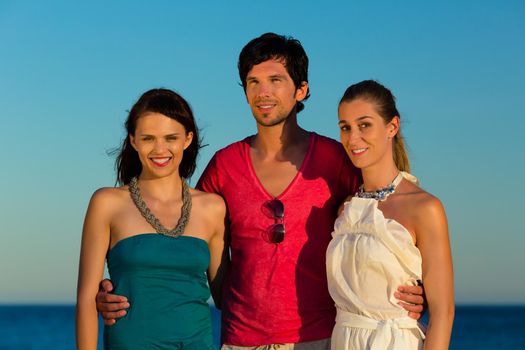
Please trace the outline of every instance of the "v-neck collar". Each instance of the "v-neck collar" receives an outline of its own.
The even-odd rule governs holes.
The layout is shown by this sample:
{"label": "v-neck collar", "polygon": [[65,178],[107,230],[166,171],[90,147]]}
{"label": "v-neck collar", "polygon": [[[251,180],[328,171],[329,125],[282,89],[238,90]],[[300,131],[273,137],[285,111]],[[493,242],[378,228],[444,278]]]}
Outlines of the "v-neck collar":
{"label": "v-neck collar", "polygon": [[293,179],[283,191],[283,192],[276,196],[275,197],[268,192],[258,177],[255,171],[250,155],[250,141],[253,139],[254,135],[251,136],[245,139],[243,151],[246,158],[250,175],[253,177],[257,186],[262,193],[269,199],[275,199],[273,198],[281,199],[290,191],[293,186],[298,180],[299,176],[303,173],[307,166],[313,152],[313,145],[317,135],[313,132],[309,132],[308,147],[306,154],[303,160],[299,169]]}

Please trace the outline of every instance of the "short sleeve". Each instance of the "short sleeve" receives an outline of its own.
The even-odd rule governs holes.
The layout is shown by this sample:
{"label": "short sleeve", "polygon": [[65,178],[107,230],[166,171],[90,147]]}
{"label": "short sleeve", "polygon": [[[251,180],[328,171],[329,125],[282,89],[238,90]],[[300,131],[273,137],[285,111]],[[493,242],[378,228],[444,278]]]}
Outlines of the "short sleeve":
{"label": "short sleeve", "polygon": [[346,153],[343,153],[340,170],[339,193],[344,194],[343,199],[350,195],[352,195],[356,193],[362,181],[361,171],[352,164]]}
{"label": "short sleeve", "polygon": [[196,186],[199,190],[211,193],[216,193],[221,195],[220,177],[217,165],[217,152],[209,162],[207,166],[201,176]]}

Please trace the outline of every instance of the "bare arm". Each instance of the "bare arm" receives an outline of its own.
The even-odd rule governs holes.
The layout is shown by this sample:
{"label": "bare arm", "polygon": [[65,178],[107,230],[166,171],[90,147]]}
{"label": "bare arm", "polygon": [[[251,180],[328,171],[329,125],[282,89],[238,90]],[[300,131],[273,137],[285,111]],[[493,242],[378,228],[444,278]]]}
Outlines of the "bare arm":
{"label": "bare arm", "polygon": [[220,198],[220,205],[218,205],[217,212],[214,219],[215,228],[214,233],[209,242],[210,256],[210,265],[208,269],[208,279],[211,292],[216,307],[220,310],[222,299],[222,289],[225,276],[229,266],[229,254],[228,233],[226,219],[226,208],[224,202]]}
{"label": "bare arm", "polygon": [[96,304],[96,296],[98,289],[99,282],[103,275],[104,263],[110,240],[110,234],[108,214],[108,205],[104,190],[99,190],[93,196],[90,202],[85,219],[82,236],[77,292],[76,319],[76,342],[78,350],[91,349],[96,350],[97,346],[98,324]]}
{"label": "bare arm", "polygon": [[442,205],[438,199],[431,197],[419,208],[416,233],[418,245],[422,255],[423,263],[423,281],[425,288],[429,311],[429,324],[423,349],[448,349],[451,334],[454,315],[453,276],[452,262],[446,216]]}

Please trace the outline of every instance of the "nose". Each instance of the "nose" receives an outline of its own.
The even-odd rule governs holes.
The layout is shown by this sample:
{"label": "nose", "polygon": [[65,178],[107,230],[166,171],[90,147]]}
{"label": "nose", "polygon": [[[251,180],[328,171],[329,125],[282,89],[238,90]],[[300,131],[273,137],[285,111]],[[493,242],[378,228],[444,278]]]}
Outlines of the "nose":
{"label": "nose", "polygon": [[356,141],[360,139],[360,133],[361,135],[359,128],[353,127],[349,132],[349,140],[351,143]]}
{"label": "nose", "polygon": [[348,144],[352,145],[357,143],[361,138],[361,131],[356,127],[352,127],[347,131],[341,135],[345,140]]}
{"label": "nose", "polygon": [[154,147],[154,152],[157,154],[161,154],[165,151],[166,147],[166,142],[161,138],[159,138],[155,140]]}
{"label": "nose", "polygon": [[270,84],[269,84],[265,82],[260,82],[258,85],[257,96],[260,97],[269,97],[270,95]]}

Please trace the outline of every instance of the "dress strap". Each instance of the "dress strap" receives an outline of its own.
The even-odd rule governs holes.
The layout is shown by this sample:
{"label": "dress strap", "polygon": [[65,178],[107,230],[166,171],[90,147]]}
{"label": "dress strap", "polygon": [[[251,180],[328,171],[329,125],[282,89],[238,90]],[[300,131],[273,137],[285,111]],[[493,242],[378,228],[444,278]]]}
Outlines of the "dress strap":
{"label": "dress strap", "polygon": [[397,188],[397,187],[404,177],[403,172],[400,171],[393,181],[392,180],[392,185],[394,185],[394,189]]}
{"label": "dress strap", "polygon": [[419,182],[418,178],[417,178],[413,175],[407,172],[401,171],[400,173],[403,178],[409,181],[418,186],[420,186],[420,182]]}
{"label": "dress strap", "polygon": [[404,338],[400,332],[404,329],[416,329],[422,340],[425,339],[425,334],[416,320],[407,316],[396,318],[382,320],[378,320],[346,311],[338,308],[337,311],[336,324],[345,327],[375,330],[369,342],[370,350],[399,349],[407,349],[408,347],[405,343]]}

